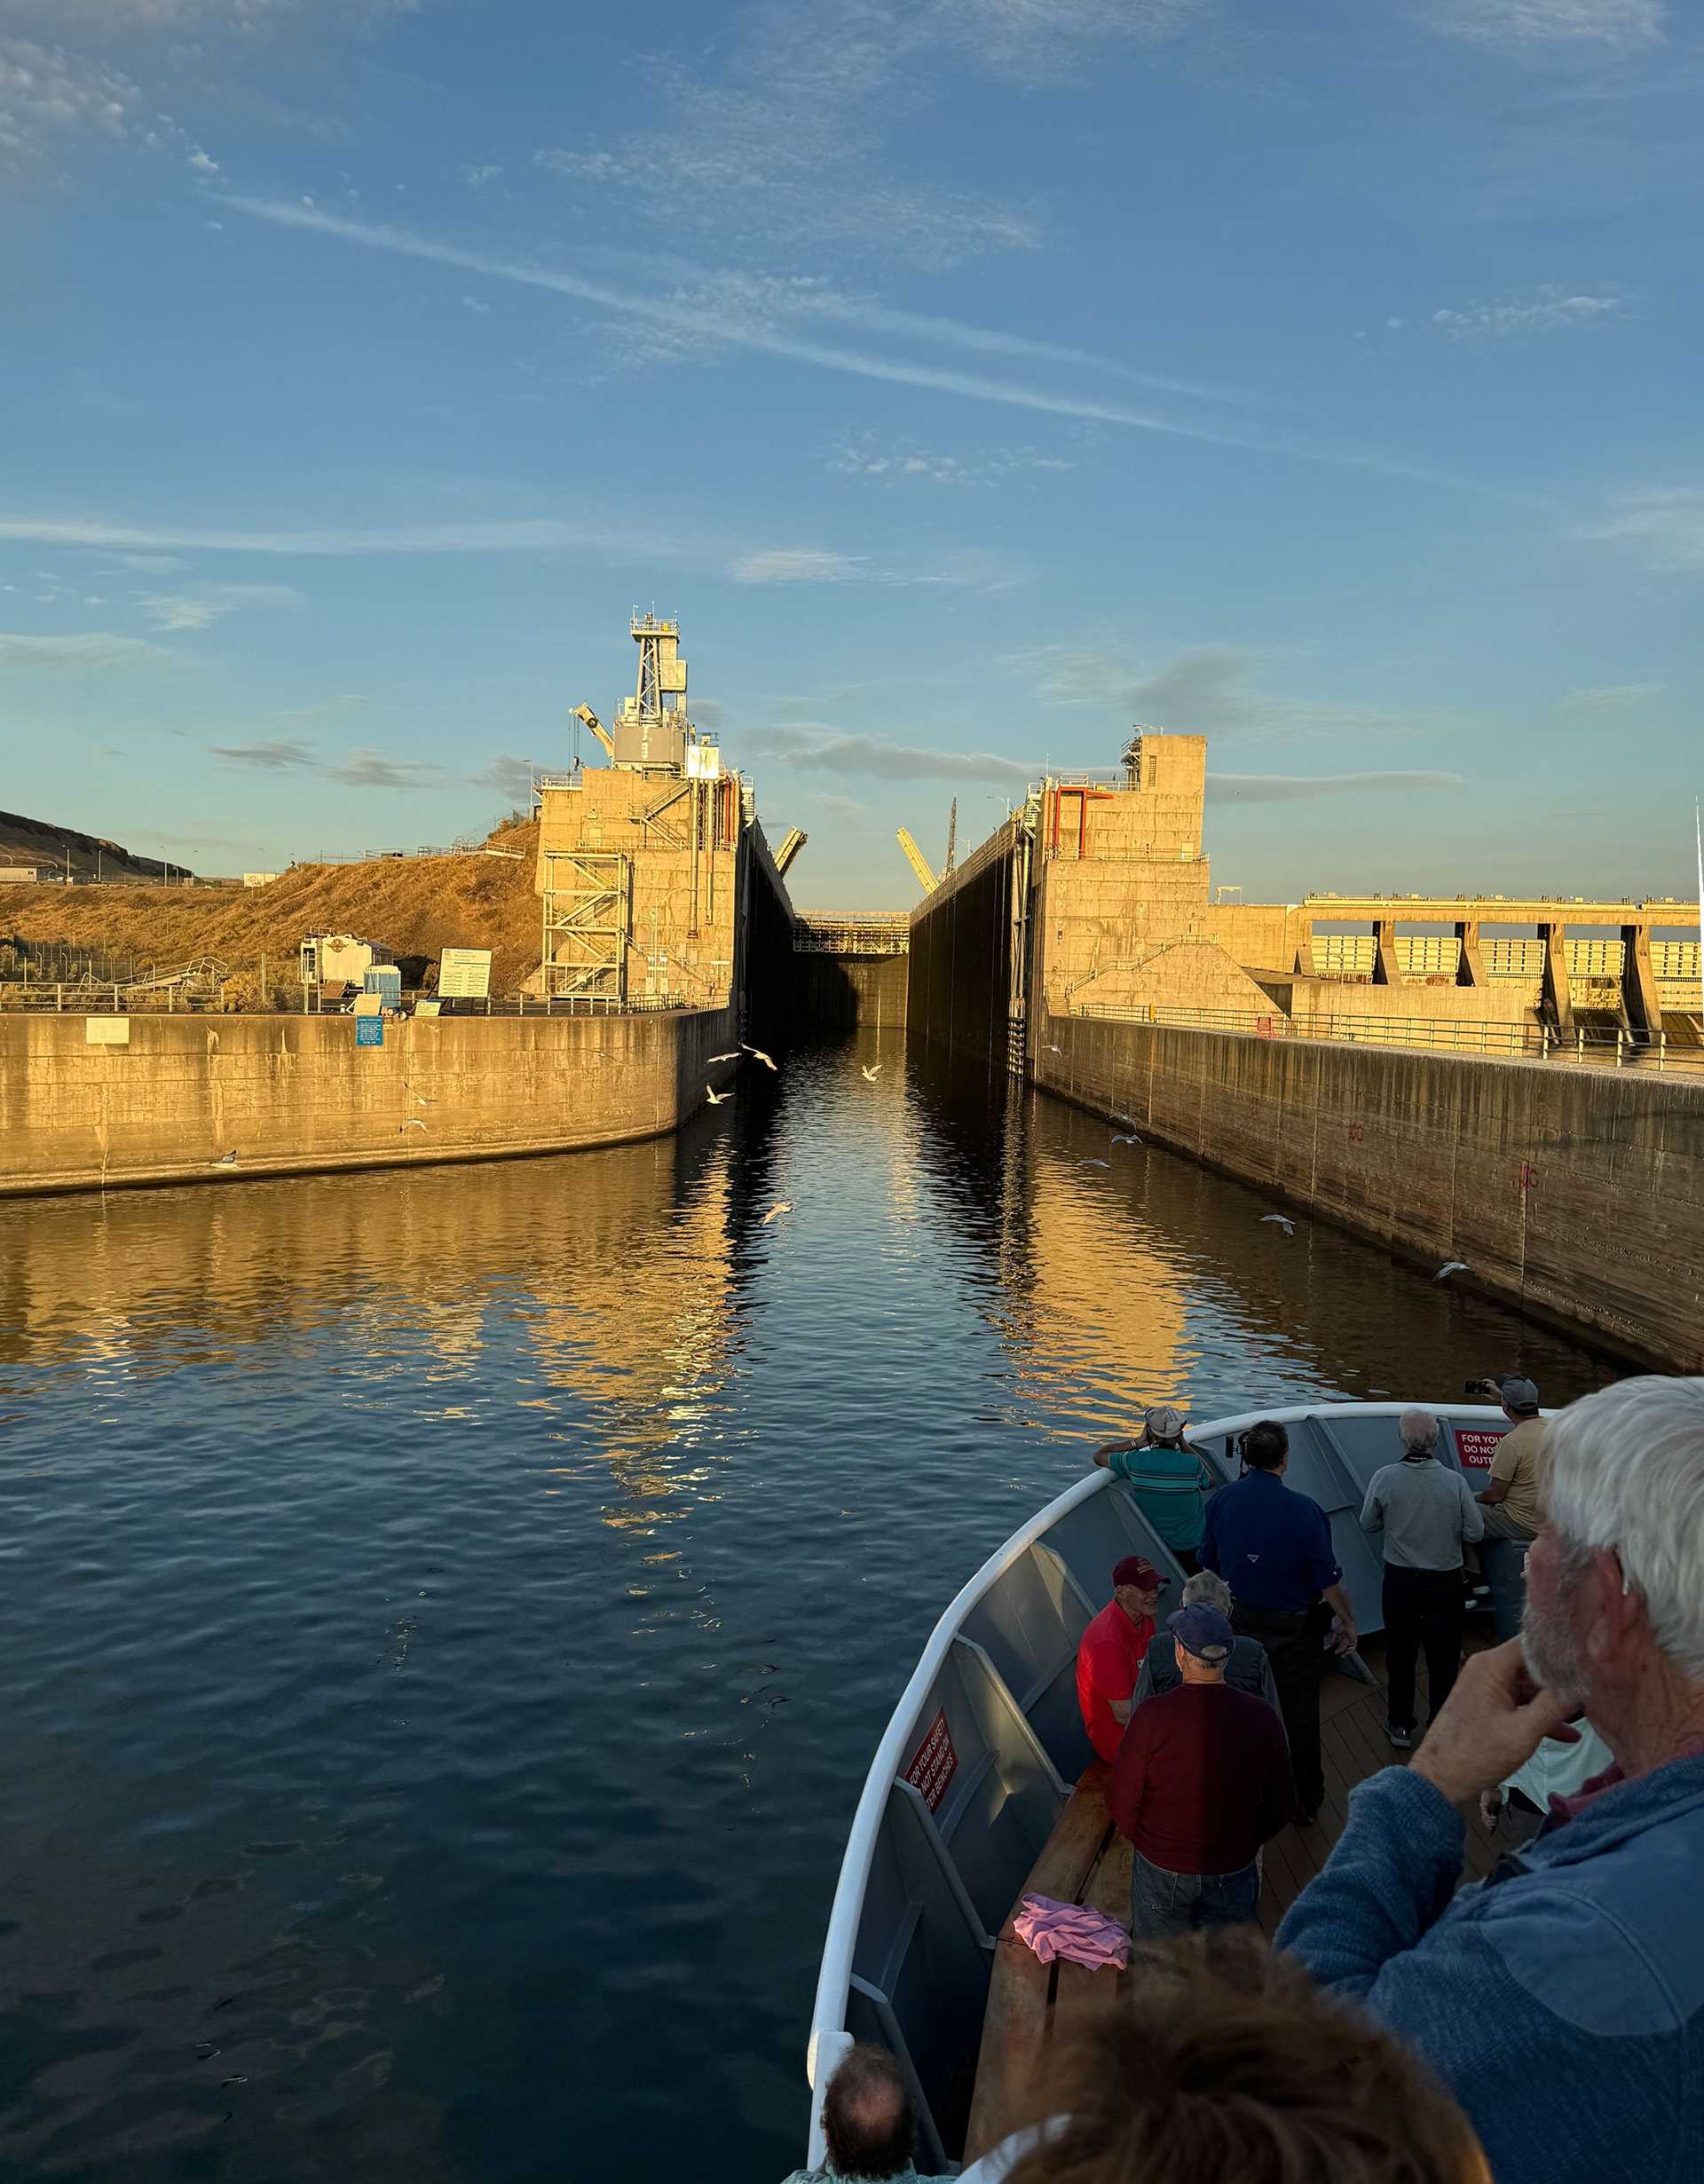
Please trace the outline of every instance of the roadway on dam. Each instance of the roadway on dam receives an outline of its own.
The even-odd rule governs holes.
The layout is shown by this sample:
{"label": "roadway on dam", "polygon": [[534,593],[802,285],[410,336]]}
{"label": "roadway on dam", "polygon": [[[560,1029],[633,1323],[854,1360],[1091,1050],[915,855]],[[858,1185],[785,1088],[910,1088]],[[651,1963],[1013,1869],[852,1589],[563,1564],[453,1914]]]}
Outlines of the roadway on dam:
{"label": "roadway on dam", "polygon": [[801,2158],[807,2104],[801,2054],[822,1928],[847,1824],[872,1744],[933,1620],[974,1565],[1150,1399],[1176,1399],[1197,1417],[1315,1397],[1458,1397],[1465,1377],[1519,1366],[1562,1401],[1614,1368],[1306,1218],[1288,1238],[1255,1193],[1154,1147],[1111,1147],[1107,1126],[1044,1095],[930,1072],[893,1029],[745,1070],[735,1101],[654,1142],[548,1159],[10,1202],[0,1210],[0,2164],[12,2180],[557,2184],[571,2174],[753,2184]]}

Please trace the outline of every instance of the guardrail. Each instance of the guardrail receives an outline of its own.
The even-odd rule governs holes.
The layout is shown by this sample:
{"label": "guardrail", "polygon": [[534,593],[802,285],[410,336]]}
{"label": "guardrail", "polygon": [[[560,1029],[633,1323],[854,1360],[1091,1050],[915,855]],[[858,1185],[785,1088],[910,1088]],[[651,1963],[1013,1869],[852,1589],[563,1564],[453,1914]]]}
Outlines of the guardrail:
{"label": "guardrail", "polygon": [[1546,1026],[1516,1022],[1475,1022],[1436,1019],[1311,1013],[1288,1018],[1280,1012],[1195,1009],[1153,1005],[1139,1006],[1083,1003],[1069,1007],[1070,1016],[1221,1031],[1244,1037],[1300,1039],[1466,1053],[1491,1058],[1704,1072],[1704,1048],[1678,1043],[1661,1031],[1646,1034],[1625,1029],[1582,1029],[1560,1037]]}
{"label": "guardrail", "polygon": [[908,953],[910,913],[841,914],[802,911],[797,915],[793,935],[794,952],[897,956]]}
{"label": "guardrail", "polygon": [[[167,987],[132,994],[121,988],[68,983],[0,982],[0,1017],[9,1012],[92,1015],[199,1014],[226,1012],[220,993],[193,995]],[[410,994],[405,997],[403,1013],[413,1013],[422,1000],[436,1003],[439,1016],[596,1016],[673,1013],[727,1007],[730,997],[725,993],[697,999],[680,993],[619,997],[610,996],[543,997],[518,994],[478,998]],[[265,1009],[246,1008],[231,1013],[276,1014],[353,1014],[352,1005],[322,1008],[311,990],[305,1010],[298,1002]]]}

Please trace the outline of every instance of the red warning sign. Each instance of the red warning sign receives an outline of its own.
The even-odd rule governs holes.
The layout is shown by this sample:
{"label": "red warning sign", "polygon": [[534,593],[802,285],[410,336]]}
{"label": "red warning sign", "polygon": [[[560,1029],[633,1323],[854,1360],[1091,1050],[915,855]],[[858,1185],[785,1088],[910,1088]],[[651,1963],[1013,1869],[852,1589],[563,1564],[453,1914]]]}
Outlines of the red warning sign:
{"label": "red warning sign", "polygon": [[1494,1459],[1497,1447],[1508,1429],[1471,1429],[1457,1428],[1455,1433],[1460,1462],[1464,1468],[1488,1469]]}
{"label": "red warning sign", "polygon": [[958,1763],[943,1709],[938,1712],[916,1754],[905,1772],[904,1779],[919,1792],[932,1815],[938,1807],[955,1773]]}

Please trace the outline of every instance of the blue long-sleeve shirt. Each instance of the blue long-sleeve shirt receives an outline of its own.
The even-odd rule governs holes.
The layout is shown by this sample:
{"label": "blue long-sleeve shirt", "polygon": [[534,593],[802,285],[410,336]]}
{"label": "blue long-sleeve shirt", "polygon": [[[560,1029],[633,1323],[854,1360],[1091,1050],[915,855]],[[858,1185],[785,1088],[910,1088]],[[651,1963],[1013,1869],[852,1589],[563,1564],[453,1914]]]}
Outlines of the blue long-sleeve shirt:
{"label": "blue long-sleeve shirt", "polygon": [[1208,1502],[1199,1558],[1203,1565],[1226,1579],[1238,1604],[1266,1611],[1299,1612],[1311,1606],[1341,1575],[1325,1513],[1310,1496],[1287,1487],[1276,1473],[1250,1470],[1246,1477],[1221,1489]]}
{"label": "blue long-sleeve shirt", "polygon": [[1276,1936],[1325,1988],[1358,2000],[1426,2057],[1476,2128],[1499,2184],[1596,2184],[1627,2176],[1646,2184],[1697,2184],[1704,2163],[1704,1754],[1603,1790],[1566,1825],[1550,1827],[1483,1882],[1456,1890],[1463,1865],[1464,1822],[1431,1783],[1402,1768],[1386,1769],[1353,1792],[1346,1827],[1321,1873],[1305,1889]]}

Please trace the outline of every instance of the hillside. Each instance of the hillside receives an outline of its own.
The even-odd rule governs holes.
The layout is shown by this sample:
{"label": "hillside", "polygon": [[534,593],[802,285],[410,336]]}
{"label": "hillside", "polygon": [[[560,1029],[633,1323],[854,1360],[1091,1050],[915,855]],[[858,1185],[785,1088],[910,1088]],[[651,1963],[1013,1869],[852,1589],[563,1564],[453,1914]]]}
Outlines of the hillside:
{"label": "hillside", "polygon": [[[143,879],[164,877],[168,867],[159,860],[134,855],[116,843],[13,813],[0,811],[0,864],[31,864],[65,873],[68,850],[71,877],[110,878],[115,871]],[[178,864],[170,869],[178,873],[188,869]]]}
{"label": "hillside", "polygon": [[533,889],[538,828],[535,822],[500,830],[491,846],[523,852],[518,861],[475,855],[373,860],[349,865],[296,865],[264,888],[238,890],[8,886],[0,901],[0,945],[12,939],[133,953],[138,961],[169,966],[203,955],[217,958],[234,974],[230,999],[256,1002],[263,956],[274,998],[288,1006],[301,939],[312,930],[346,931],[381,942],[403,958],[435,960],[444,947],[469,946],[493,950],[493,993],[513,992],[540,960],[540,908]]}

